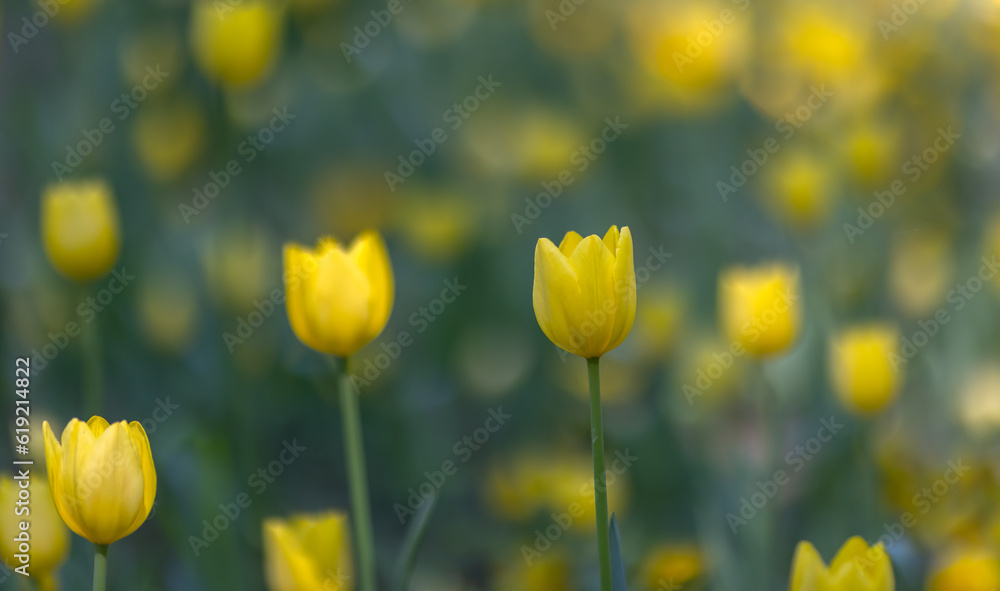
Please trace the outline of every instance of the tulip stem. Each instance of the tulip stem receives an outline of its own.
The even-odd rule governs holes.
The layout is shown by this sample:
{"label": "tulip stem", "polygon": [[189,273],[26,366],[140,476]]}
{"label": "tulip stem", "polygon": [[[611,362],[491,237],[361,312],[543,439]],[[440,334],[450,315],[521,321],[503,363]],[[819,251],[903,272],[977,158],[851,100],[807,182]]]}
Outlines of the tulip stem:
{"label": "tulip stem", "polygon": [[[101,361],[101,345],[96,318],[92,318],[91,322],[82,328],[83,372],[85,413],[92,415],[101,415],[102,397],[102,385],[103,379]],[[84,300],[89,298],[89,291],[84,290]]]}
{"label": "tulip stem", "polygon": [[612,590],[611,575],[608,508],[604,451],[604,438],[600,388],[599,357],[587,359],[588,369],[591,411],[595,503],[599,556],[601,591],[608,591]]}
{"label": "tulip stem", "polygon": [[376,591],[376,567],[364,450],[358,398],[358,394],[350,380],[348,359],[344,358],[340,374],[340,396],[347,464],[358,559],[360,586],[361,591]]}
{"label": "tulip stem", "polygon": [[95,550],[94,568],[93,591],[105,591],[106,587],[106,572],[108,545],[100,544],[94,544]]}

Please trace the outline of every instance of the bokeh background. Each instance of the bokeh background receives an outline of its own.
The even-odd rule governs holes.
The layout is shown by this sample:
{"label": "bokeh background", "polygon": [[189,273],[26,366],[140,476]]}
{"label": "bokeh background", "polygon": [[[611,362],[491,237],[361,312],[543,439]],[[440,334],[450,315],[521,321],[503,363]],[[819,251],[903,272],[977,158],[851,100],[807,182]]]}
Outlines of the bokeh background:
{"label": "bokeh background", "polygon": [[[556,349],[539,330],[530,304],[536,239],[629,225],[635,240],[639,311],[630,338],[602,362],[608,449],[637,457],[610,487],[632,589],[785,589],[795,543],[810,539],[827,560],[851,534],[875,541],[910,511],[917,519],[888,544],[900,589],[991,589],[1000,584],[1000,483],[995,450],[1000,417],[1000,281],[984,281],[971,297],[955,295],[1000,248],[996,184],[1000,161],[1000,3],[992,0],[814,1],[398,0],[178,1],[4,1],[0,10],[0,297],[5,367],[54,343],[60,350],[32,378],[33,424],[84,416],[81,339],[60,337],[90,290],[57,275],[45,257],[39,230],[40,195],[56,180],[104,179],[115,196],[122,222],[122,252],[115,268],[135,276],[94,318],[103,342],[104,417],[145,421],[160,479],[155,512],[141,530],[111,548],[111,589],[263,589],[261,519],[348,505],[339,412],[331,399],[336,382],[326,362],[291,333],[283,306],[266,304],[282,286],[281,245],[331,234],[345,240],[371,226],[386,235],[398,285],[389,327],[356,359],[359,373],[373,363],[362,404],[379,563],[388,572],[406,535],[397,510],[448,459],[459,467],[441,486],[411,587],[420,591],[597,589],[593,514],[574,521],[530,565],[524,553],[571,503],[582,500],[591,475],[585,363]],[[737,357],[693,400],[684,395],[730,346],[716,321],[718,276],[727,267],[771,261],[799,266],[804,328],[792,347],[765,361]],[[835,397],[828,365],[831,335],[857,323],[879,321],[911,340],[943,308],[950,319],[899,365],[897,398],[861,417]],[[845,425],[781,485],[761,516],[735,529],[730,519],[768,476],[766,455],[783,459],[816,435],[825,419]],[[61,575],[64,590],[89,589],[92,554],[76,536]],[[197,553],[190,542],[242,491],[253,503]],[[262,487],[252,477],[293,441],[307,449]],[[778,439],[771,450],[759,405],[763,390],[773,397]],[[945,475],[951,461],[970,467],[956,482],[919,497]],[[472,447],[492,409],[511,418]],[[413,339],[390,363],[378,358],[404,331]]]}

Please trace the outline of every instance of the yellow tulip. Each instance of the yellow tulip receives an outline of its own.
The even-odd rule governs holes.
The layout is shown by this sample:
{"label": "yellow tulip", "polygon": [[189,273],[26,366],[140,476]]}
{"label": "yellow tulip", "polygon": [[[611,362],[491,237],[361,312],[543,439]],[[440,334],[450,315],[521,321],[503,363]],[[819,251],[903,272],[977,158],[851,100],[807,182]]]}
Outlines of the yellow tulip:
{"label": "yellow tulip", "polygon": [[705,569],[705,561],[701,551],[695,544],[669,544],[655,547],[645,558],[642,565],[642,582],[650,589],[671,589],[686,585],[701,576]]}
{"label": "yellow tulip", "polygon": [[197,62],[206,74],[231,87],[246,87],[255,84],[271,70],[282,42],[282,10],[267,0],[244,0],[239,3],[222,5],[210,0],[200,0],[192,7],[191,32],[193,49]]}
{"label": "yellow tulip", "polygon": [[118,212],[109,186],[102,179],[78,182],[63,182],[47,186],[43,193],[41,213],[41,232],[46,253],[52,265],[64,276],[79,281],[88,281],[102,276],[110,270],[117,259],[120,248],[120,234]]}
{"label": "yellow tulip", "polygon": [[891,357],[895,352],[899,338],[898,328],[883,324],[870,324],[851,328],[834,337],[830,345],[829,368],[834,389],[842,404],[851,411],[863,415],[871,415],[879,412],[894,400],[898,392],[902,376],[893,365]]}
{"label": "yellow tulip", "polygon": [[726,270],[720,275],[718,301],[721,327],[724,333],[732,342],[737,343],[753,355],[766,356],[781,352],[790,346],[797,337],[800,330],[800,314],[798,298],[799,272],[797,268],[776,264],[752,268],[735,267]]}
{"label": "yellow tulip", "polygon": [[[0,479],[0,506],[4,507],[4,511],[0,514],[0,552],[5,563],[12,569],[23,565],[14,555],[24,554],[15,538],[20,531],[20,521],[29,522],[30,548],[30,574],[34,579],[53,574],[66,559],[69,547],[68,532],[59,517],[52,500],[52,493],[47,480],[38,476],[32,476],[28,488],[30,504],[16,507],[22,481],[13,479],[10,474],[4,474]],[[19,515],[15,514],[15,509],[29,509],[30,513]]]}
{"label": "yellow tulip", "polygon": [[870,548],[861,537],[851,537],[841,548],[828,568],[811,543],[803,541],[798,546],[794,558],[789,591],[891,591],[895,589],[894,576],[890,559],[881,542]]}
{"label": "yellow tulip", "polygon": [[1000,587],[1000,562],[995,554],[985,549],[969,549],[954,554],[944,565],[933,572],[929,578],[926,587],[927,591],[993,591]]}
{"label": "yellow tulip", "polygon": [[156,474],[147,435],[139,422],[109,424],[105,419],[95,416],[85,423],[77,419],[71,420],[62,433],[61,443],[54,435],[47,421],[43,423],[47,469],[56,507],[63,520],[72,531],[98,545],[108,545],[130,534],[145,522],[153,505],[156,491]]}
{"label": "yellow tulip", "polygon": [[628,335],[635,319],[636,303],[636,287],[631,234],[629,228],[612,226],[602,239],[595,234],[584,238],[576,232],[567,233],[557,248],[549,239],[541,238],[536,245],[533,293],[533,305],[538,323],[548,338],[562,349],[585,358],[597,358],[620,345]]}
{"label": "yellow tulip", "polygon": [[263,540],[267,586],[272,591],[312,591],[322,589],[334,589],[338,591],[349,591],[353,589],[351,548],[348,520],[345,514],[333,511],[318,514],[294,516],[287,520],[273,518],[265,520],[263,527]]}
{"label": "yellow tulip", "polygon": [[314,250],[294,243],[286,244],[284,250],[285,279],[287,312],[294,332],[303,343],[317,351],[344,357],[353,354],[379,335],[388,321],[394,298],[394,278],[386,247],[380,235],[373,231],[364,231],[345,249],[332,238],[321,239]]}

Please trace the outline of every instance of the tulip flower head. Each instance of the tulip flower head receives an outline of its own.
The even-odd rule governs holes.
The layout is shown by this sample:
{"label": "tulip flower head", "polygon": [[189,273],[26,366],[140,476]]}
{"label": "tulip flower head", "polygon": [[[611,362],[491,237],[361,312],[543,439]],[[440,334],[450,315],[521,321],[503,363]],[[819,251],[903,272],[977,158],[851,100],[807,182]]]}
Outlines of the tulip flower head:
{"label": "tulip flower head", "polygon": [[803,541],[798,545],[793,562],[789,591],[894,591],[895,587],[893,571],[890,559],[881,542],[870,548],[861,537],[852,537],[841,548],[832,562],[827,566],[811,543]]}
{"label": "tulip flower head", "polygon": [[321,239],[314,250],[291,242],[284,247],[284,271],[287,311],[293,331],[304,344],[320,352],[345,357],[355,353],[379,335],[388,321],[394,300],[394,278],[386,247],[380,235],[373,231],[364,231],[346,249],[331,238]]}
{"label": "tulip flower head", "polygon": [[963,549],[951,553],[944,563],[930,574],[926,589],[930,591],[992,591],[1000,587],[1000,561],[995,553],[985,548],[973,548]]}
{"label": "tulip flower head", "polygon": [[246,0],[242,2],[224,5],[207,0],[200,0],[192,6],[191,33],[193,49],[196,60],[206,74],[228,86],[239,88],[252,86],[261,80],[272,68],[282,41],[283,16],[281,8],[267,0]]}
{"label": "tulip flower head", "polygon": [[41,232],[45,251],[51,263],[59,273],[71,279],[83,282],[101,277],[111,269],[117,259],[120,248],[120,236],[118,212],[109,186],[100,180],[77,182],[63,182],[50,185],[45,188],[42,198],[41,219]]}
{"label": "tulip flower head", "polygon": [[312,591],[322,589],[349,591],[353,589],[351,549],[348,520],[345,514],[333,510],[320,514],[295,516],[287,520],[273,518],[265,520],[263,527],[263,540],[267,586],[271,591]]}
{"label": "tulip flower head", "polygon": [[722,330],[729,340],[740,345],[753,355],[766,356],[781,352],[788,348],[797,337],[800,329],[800,314],[798,298],[799,273],[797,268],[776,264],[752,268],[735,267],[723,271],[719,279],[719,317]]}
{"label": "tulip flower head", "polygon": [[882,410],[896,398],[902,378],[900,368],[895,367],[891,357],[895,353],[899,337],[897,328],[887,325],[873,324],[849,329],[838,335],[831,342],[829,366],[834,389],[842,404],[853,412],[863,415],[872,415]]}
{"label": "tulip flower head", "polygon": [[567,233],[557,248],[548,238],[540,238],[536,246],[533,294],[533,305],[538,323],[548,338],[562,349],[588,359],[599,357],[620,345],[628,335],[635,319],[636,303],[636,287],[631,234],[629,228],[612,226],[603,238],[593,235],[584,238],[576,232]]}
{"label": "tulip flower head", "polygon": [[85,422],[75,419],[71,420],[62,433],[61,441],[55,437],[47,421],[43,423],[47,470],[55,504],[59,514],[72,531],[98,545],[108,545],[130,534],[145,522],[152,508],[156,491],[156,473],[147,436],[139,421],[110,423],[98,415]]}

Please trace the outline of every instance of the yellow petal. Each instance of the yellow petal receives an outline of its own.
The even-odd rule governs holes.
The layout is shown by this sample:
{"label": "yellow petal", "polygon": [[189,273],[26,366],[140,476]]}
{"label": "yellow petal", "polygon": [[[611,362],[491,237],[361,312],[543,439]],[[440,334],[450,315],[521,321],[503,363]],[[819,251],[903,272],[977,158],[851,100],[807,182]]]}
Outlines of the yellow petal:
{"label": "yellow petal", "polygon": [[350,248],[349,256],[368,279],[370,290],[369,308],[370,313],[366,337],[367,342],[374,339],[382,332],[390,316],[394,300],[394,279],[387,249],[380,235],[376,232],[369,230],[357,235]]}
{"label": "yellow petal", "polygon": [[[620,234],[617,226],[612,226],[606,233],[603,240],[609,251],[613,254],[617,252]],[[621,230],[624,231],[628,228],[626,227]]]}
{"label": "yellow petal", "polygon": [[126,535],[142,508],[144,481],[141,462],[133,446],[127,426],[123,421],[112,425],[98,438],[94,439],[88,429],[78,429],[76,457],[75,488],[79,504],[77,512],[80,524],[86,533],[86,539],[98,544],[109,544]]}
{"label": "yellow petal", "polygon": [[109,423],[104,418],[95,415],[90,419],[88,420],[87,425],[90,429],[94,437],[98,437],[109,427]]}
{"label": "yellow petal", "polygon": [[793,561],[793,567],[790,584],[790,591],[816,591],[824,588],[821,583],[827,578],[826,565],[812,544],[804,540],[797,546]]}
{"label": "yellow petal", "polygon": [[570,333],[570,317],[565,302],[572,301],[580,295],[576,277],[576,272],[565,255],[549,239],[541,238],[536,245],[533,293],[533,305],[538,323],[548,338],[558,346],[571,353],[582,355],[580,347],[582,343],[574,339]]}
{"label": "yellow petal", "polygon": [[567,257],[569,257],[583,239],[581,235],[574,231],[569,231],[564,237],[559,246],[559,251],[563,253]]}
{"label": "yellow petal", "polygon": [[89,450],[93,443],[93,435],[85,424],[74,418],[67,424],[62,434],[62,443],[58,461],[49,457],[49,444],[47,438],[47,462],[51,462],[50,473],[50,480],[53,491],[53,499],[59,512],[67,526],[73,531],[82,537],[87,538],[86,531],[81,521],[79,513],[81,501],[78,496],[76,481],[76,460],[79,456],[81,433],[85,435],[86,440],[82,443],[85,450]]}
{"label": "yellow petal", "polygon": [[354,353],[364,344],[370,317],[368,304],[371,297],[371,287],[368,279],[343,250],[334,247],[319,258],[317,271],[307,277],[304,283],[306,293],[305,308],[307,321],[324,346],[327,353],[344,356]]}
{"label": "yellow petal", "polygon": [[[637,303],[636,298],[636,283],[633,258],[633,246],[630,230],[627,226],[622,228],[619,234],[617,227],[613,227],[615,239],[615,261],[613,271],[614,291],[617,305],[610,340],[606,346],[605,352],[612,350],[621,344],[628,335],[634,323]],[[606,243],[612,231],[605,238]]]}
{"label": "yellow petal", "polygon": [[325,352],[325,347],[319,336],[314,333],[309,323],[306,311],[307,292],[305,285],[305,281],[310,274],[315,272],[318,266],[310,250],[297,244],[289,243],[284,246],[284,273],[286,293],[286,307],[292,329],[296,336],[306,345],[318,351]]}
{"label": "yellow petal", "polygon": [[303,591],[309,589],[322,589],[322,580],[317,576],[315,564],[302,550],[294,533],[283,521],[275,519],[268,519],[263,524],[264,534],[265,573],[270,591]]}
{"label": "yellow petal", "polygon": [[132,524],[122,537],[129,535],[145,522],[154,504],[157,486],[157,478],[147,434],[139,422],[133,421],[128,426],[131,443],[140,460],[143,479],[143,496],[141,508]]}
{"label": "yellow petal", "polygon": [[41,220],[41,232],[46,253],[53,266],[63,275],[78,281],[92,280],[107,273],[115,263],[120,249],[120,233],[117,209],[109,187],[104,181],[62,182],[47,186],[42,197]]}
{"label": "yellow petal", "polygon": [[571,265],[575,271],[579,289],[579,299],[563,303],[569,309],[570,327],[571,331],[580,335],[585,342],[582,356],[587,358],[598,357],[606,351],[611,338],[617,301],[615,294],[613,276],[616,257],[606,247],[603,241],[594,234],[584,239],[569,258]]}

